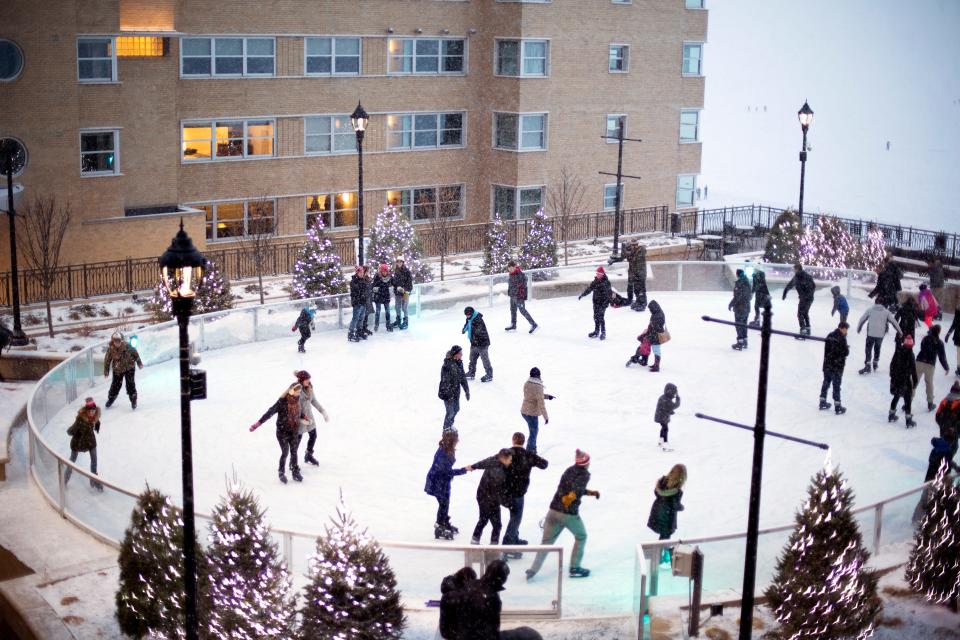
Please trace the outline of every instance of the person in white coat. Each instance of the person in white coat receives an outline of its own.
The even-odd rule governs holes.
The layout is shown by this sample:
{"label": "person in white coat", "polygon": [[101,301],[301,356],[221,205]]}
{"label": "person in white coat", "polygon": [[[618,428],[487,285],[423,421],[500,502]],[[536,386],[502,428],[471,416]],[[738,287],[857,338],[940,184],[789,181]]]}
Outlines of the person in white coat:
{"label": "person in white coat", "polygon": [[306,433],[308,437],[307,449],[304,458],[304,462],[316,466],[320,465],[314,454],[314,447],[317,439],[316,422],[313,412],[314,407],[322,415],[325,422],[329,422],[329,415],[317,400],[315,390],[312,386],[310,374],[304,370],[294,371],[295,376],[303,388],[300,395],[301,415],[302,415],[299,439]]}
{"label": "person in white coat", "polygon": [[872,352],[872,370],[876,371],[878,366],[880,350],[883,339],[887,332],[888,325],[893,327],[900,336],[902,331],[893,314],[885,307],[878,302],[866,311],[859,320],[856,332],[860,333],[863,325],[867,323],[867,332],[865,352],[865,366],[857,372],[862,375],[871,372],[871,354]]}

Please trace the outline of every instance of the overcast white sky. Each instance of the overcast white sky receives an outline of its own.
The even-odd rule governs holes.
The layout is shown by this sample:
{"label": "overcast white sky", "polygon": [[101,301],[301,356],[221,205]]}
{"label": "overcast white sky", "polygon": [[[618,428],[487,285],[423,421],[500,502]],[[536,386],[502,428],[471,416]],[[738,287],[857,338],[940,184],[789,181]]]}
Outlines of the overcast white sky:
{"label": "overcast white sky", "polygon": [[806,99],[816,114],[807,140],[812,149],[808,157],[804,209],[960,232],[956,171],[960,158],[960,0],[808,0],[800,3],[783,0],[706,0],[710,11],[708,43],[704,55],[704,72],[707,76],[702,138],[704,143],[700,185],[710,186],[710,205],[757,202],[797,206],[801,133],[796,113]]}

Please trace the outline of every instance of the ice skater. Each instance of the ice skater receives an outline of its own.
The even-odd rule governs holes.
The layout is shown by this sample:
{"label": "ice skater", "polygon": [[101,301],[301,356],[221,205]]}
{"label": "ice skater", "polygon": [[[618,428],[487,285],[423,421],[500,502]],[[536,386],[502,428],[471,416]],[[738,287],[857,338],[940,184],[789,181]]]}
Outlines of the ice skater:
{"label": "ice skater", "polygon": [[395,261],[393,282],[394,286],[395,307],[396,319],[393,326],[402,330],[408,329],[408,308],[409,296],[413,289],[413,277],[402,256],[398,256]]}
{"label": "ice skater", "polygon": [[[96,435],[100,429],[100,422],[101,412],[93,398],[87,397],[83,405],[79,410],[73,423],[67,430],[67,434],[71,436],[70,445],[71,450],[70,461],[76,463],[79,453],[88,452],[90,457],[90,470],[92,474],[97,475],[98,460],[97,455],[97,442]],[[103,492],[103,485],[91,477],[90,486],[98,492]],[[73,471],[72,467],[67,466],[64,475],[64,486],[68,484]]]}
{"label": "ice skater", "polygon": [[289,454],[291,475],[296,482],[304,481],[298,464],[297,451],[299,443],[299,432],[302,415],[300,396],[303,387],[298,383],[288,387],[280,397],[249,429],[252,433],[276,413],[276,436],[281,452],[279,460],[278,476],[281,483],[287,484],[287,478],[285,474],[285,464]]}
{"label": "ice skater", "polygon": [[665,315],[657,300],[652,300],[649,305],[649,309],[651,314],[647,329],[641,335],[641,339],[645,339],[650,342],[652,352],[654,356],[654,364],[649,367],[649,371],[654,372],[659,372],[660,368],[662,351],[662,344],[669,340],[671,336],[666,330],[665,321]]}
{"label": "ice skater", "polygon": [[912,295],[908,293],[904,302],[896,312],[895,318],[901,330],[899,338],[909,335],[915,343],[917,342],[915,332],[916,328],[920,321],[921,315],[921,311],[917,303]]}
{"label": "ice skater", "polygon": [[108,393],[108,397],[105,407],[111,407],[119,394],[121,387],[125,382],[126,390],[133,410],[137,408],[137,391],[135,381],[136,368],[143,369],[143,364],[136,348],[126,342],[122,333],[114,332],[104,358],[104,377],[109,377],[111,365],[113,369],[113,377]]}
{"label": "ice skater", "polygon": [[[684,464],[675,464],[666,476],[662,476],[657,482],[654,489],[655,499],[651,507],[647,524],[648,528],[658,534],[660,540],[669,540],[677,529],[677,513],[685,509],[682,503],[683,487],[687,479],[687,471]],[[660,563],[670,563],[670,548],[662,548]]]}
{"label": "ice skater", "polygon": [[647,366],[650,353],[651,355],[652,347],[649,337],[645,333],[637,336],[637,339],[640,343],[635,352],[628,360],[625,365],[628,369],[633,364],[638,364],[641,366]]}
{"label": "ice skater", "polygon": [[348,331],[348,340],[354,342],[358,342],[362,339],[368,338],[364,332],[364,325],[366,313],[366,292],[367,282],[364,276],[364,267],[358,265],[350,281],[349,290],[352,313]]}
{"label": "ice skater", "polygon": [[523,400],[521,408],[521,415],[527,424],[530,436],[527,442],[527,449],[536,454],[539,422],[539,416],[543,416],[545,424],[549,424],[549,419],[545,405],[545,400],[553,400],[554,396],[544,393],[544,387],[539,367],[531,367],[530,376],[524,384],[523,391]]}
{"label": "ice skater", "polygon": [[[527,545],[527,540],[519,538],[519,529],[523,515],[525,496],[529,488],[531,471],[535,468],[544,469],[548,468],[548,461],[542,458],[528,448],[524,448],[525,436],[520,432],[515,432],[512,437],[512,462],[506,469],[505,495],[506,499],[505,505],[508,509],[510,515],[503,538],[503,544],[510,545]],[[517,554],[505,554],[517,558]]]}
{"label": "ice skater", "polygon": [[849,311],[849,305],[846,297],[842,294],[839,286],[834,286],[831,288],[831,292],[833,299],[833,306],[831,312],[831,318],[839,311],[841,322],[847,322]]}
{"label": "ice skater", "polygon": [[799,298],[797,315],[801,336],[807,336],[811,334],[811,328],[809,314],[809,310],[812,304],[816,287],[814,279],[805,271],[800,263],[795,263],[794,268],[795,274],[787,284],[782,295],[782,299],[785,300],[788,292],[795,287]]}
{"label": "ice skater", "polygon": [[737,269],[733,297],[728,306],[728,311],[733,311],[736,324],[736,343],[730,346],[735,350],[746,350],[748,345],[747,334],[748,330],[747,323],[749,316],[752,293],[751,285],[743,269]]}
{"label": "ice skater", "polygon": [[930,329],[927,335],[921,340],[919,352],[916,357],[916,364],[918,381],[924,378],[928,412],[936,408],[934,401],[934,381],[937,359],[947,375],[951,374],[946,357],[944,344],[940,337],[941,328],[940,324],[934,324]]}
{"label": "ice skater", "polygon": [[381,310],[383,308],[385,315],[385,324],[387,332],[393,332],[393,327],[390,320],[390,290],[394,283],[387,264],[380,264],[378,272],[374,279],[372,284],[373,290],[373,300],[375,307],[374,332],[379,330]]}
{"label": "ice skater", "polygon": [[822,369],[823,373],[823,379],[821,387],[819,405],[819,410],[827,410],[831,408],[831,404],[826,401],[827,393],[832,384],[834,402],[833,407],[837,416],[846,413],[846,408],[842,406],[841,397],[841,382],[846,359],[849,354],[849,347],[846,340],[849,324],[841,321],[836,329],[828,334],[825,341]]}
{"label": "ice skater", "polygon": [[656,408],[654,420],[660,426],[660,430],[658,446],[662,451],[673,451],[668,446],[668,435],[670,418],[680,406],[681,400],[678,394],[678,389],[676,385],[672,383],[666,383],[663,394],[659,397]]}
{"label": "ice skater", "polygon": [[298,446],[305,432],[308,437],[307,447],[304,457],[304,462],[316,466],[320,465],[314,454],[314,449],[317,438],[316,423],[313,413],[313,407],[322,415],[325,422],[329,423],[330,419],[328,414],[317,399],[309,371],[294,371],[294,375],[301,386],[300,400],[302,420],[299,431]]}
{"label": "ice skater", "polygon": [[946,334],[944,340],[949,342],[952,334],[953,338],[953,343],[956,348],[957,361],[957,366],[955,370],[955,375],[960,378],[960,312],[955,311],[951,325]]}
{"label": "ice skater", "polygon": [[466,375],[467,380],[473,380],[475,377],[478,359],[482,359],[485,375],[481,377],[481,382],[489,382],[493,380],[493,371],[489,356],[490,338],[482,314],[469,306],[464,309],[466,320],[462,330],[462,334],[467,334],[470,344],[469,366]]}
{"label": "ice skater", "polygon": [[512,463],[513,453],[511,449],[503,448],[497,454],[466,467],[469,472],[475,469],[483,469],[484,471],[477,489],[476,496],[479,513],[479,518],[472,535],[471,544],[479,545],[483,531],[487,523],[491,524],[490,544],[495,545],[499,544],[502,525],[500,507],[509,502],[506,492],[506,470]]}
{"label": "ice skater", "polygon": [[882,340],[888,331],[888,326],[892,326],[899,336],[901,332],[901,328],[893,314],[877,299],[874,305],[864,312],[858,323],[857,333],[860,333],[865,323],[867,324],[867,332],[865,350],[865,366],[857,372],[862,375],[871,372],[871,355],[872,357],[872,370],[877,371]]}
{"label": "ice skater", "polygon": [[578,300],[592,292],[594,331],[588,334],[588,338],[595,338],[599,336],[600,340],[606,340],[605,321],[605,313],[608,306],[613,298],[613,294],[611,284],[605,273],[604,267],[600,266],[596,270],[594,279],[586,289],[579,295]]}
{"label": "ice skater", "polygon": [[457,431],[445,431],[442,435],[430,469],[426,475],[424,492],[436,498],[438,506],[434,530],[435,539],[441,539],[452,540],[460,530],[450,522],[449,511],[452,478],[467,473],[466,466],[454,470],[453,466],[456,461],[455,454],[459,439]]}
{"label": "ice skater", "polygon": [[466,400],[470,401],[470,392],[466,376],[464,372],[462,361],[462,348],[458,345],[453,345],[446,355],[441,370],[441,374],[438,392],[438,397],[444,402],[445,416],[443,423],[443,431],[455,431],[454,424],[455,418],[459,410],[460,391],[463,390]]}
{"label": "ice skater", "polygon": [[608,260],[608,264],[626,260],[628,264],[628,273],[627,296],[626,302],[632,310],[642,312],[647,308],[646,285],[646,246],[639,244],[638,239],[633,239],[623,247],[623,255],[617,259],[612,257]]}
{"label": "ice skater", "polygon": [[527,277],[516,262],[512,260],[508,263],[507,271],[509,275],[508,282],[508,289],[507,293],[510,301],[511,324],[504,331],[516,331],[517,311],[529,322],[530,326],[529,333],[531,334],[535,332],[538,326],[525,307],[525,303],[528,297],[527,285],[528,283]]}
{"label": "ice skater", "polygon": [[761,326],[760,313],[771,301],[771,296],[766,281],[764,272],[758,269],[754,271],[752,278],[752,291],[754,295],[754,319],[750,322],[750,326],[759,328]]}
{"label": "ice skater", "polygon": [[931,327],[935,317],[940,314],[938,302],[927,285],[923,283],[919,285],[919,303],[924,323],[928,328]]}
{"label": "ice skater", "polygon": [[312,335],[311,331],[315,328],[314,319],[315,313],[315,309],[308,305],[302,309],[291,330],[291,332],[298,330],[300,331],[300,338],[298,341],[298,353],[305,353],[305,343]]}
{"label": "ice skater", "polygon": [[900,399],[902,398],[905,415],[906,428],[912,428],[916,426],[912,413],[912,397],[918,381],[915,358],[912,349],[914,345],[913,335],[906,335],[896,349],[890,363],[890,392],[892,396],[888,417],[888,422],[895,422],[898,418],[896,411]]}

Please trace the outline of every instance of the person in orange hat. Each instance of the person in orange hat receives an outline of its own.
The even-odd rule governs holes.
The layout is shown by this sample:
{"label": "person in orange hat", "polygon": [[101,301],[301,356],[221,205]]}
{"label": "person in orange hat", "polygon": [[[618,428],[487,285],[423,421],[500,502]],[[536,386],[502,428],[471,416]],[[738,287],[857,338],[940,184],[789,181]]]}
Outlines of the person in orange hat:
{"label": "person in orange hat", "polygon": [[901,343],[896,349],[890,364],[890,392],[893,396],[890,406],[888,417],[888,422],[895,422],[898,418],[896,411],[898,403],[902,397],[907,429],[916,426],[912,413],[912,398],[914,389],[918,383],[915,358],[913,351],[914,339],[912,335],[906,334]]}
{"label": "person in orange hat", "polygon": [[600,340],[605,340],[606,336],[605,327],[605,312],[613,297],[612,287],[610,282],[605,273],[605,269],[601,266],[596,269],[594,281],[579,295],[578,300],[592,292],[593,312],[594,323],[595,323],[594,331],[588,334],[588,337],[593,338],[599,337]]}

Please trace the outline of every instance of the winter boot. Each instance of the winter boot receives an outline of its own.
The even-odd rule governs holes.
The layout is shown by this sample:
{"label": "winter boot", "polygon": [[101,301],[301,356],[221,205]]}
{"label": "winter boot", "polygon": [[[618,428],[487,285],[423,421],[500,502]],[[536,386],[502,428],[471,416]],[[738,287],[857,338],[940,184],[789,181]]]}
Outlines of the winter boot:
{"label": "winter boot", "polygon": [[280,482],[284,484],[287,484],[287,478],[283,470],[280,470],[278,473]]}
{"label": "winter boot", "polygon": [[657,355],[656,354],[654,363],[651,367],[650,365],[649,371],[654,372],[659,372],[660,368],[661,356]]}
{"label": "winter boot", "polygon": [[516,328],[516,323],[504,328],[505,331],[515,331],[517,327]]}
{"label": "winter boot", "polygon": [[912,414],[905,414],[905,419],[906,417],[905,425],[907,429],[916,427],[916,423],[913,419],[913,418]]}
{"label": "winter boot", "polygon": [[530,334],[532,334],[537,330],[538,326],[536,323],[533,323],[529,331],[527,332]]}
{"label": "winter boot", "polygon": [[441,523],[436,523],[434,531],[435,539],[453,540],[454,537],[453,532],[448,529]]}
{"label": "winter boot", "polygon": [[888,414],[888,422],[892,423],[897,421],[898,420],[898,416],[895,411],[891,410]]}
{"label": "winter boot", "polygon": [[858,374],[862,375],[870,373],[871,369],[870,365],[869,363],[865,363],[865,365],[862,369],[858,370]]}
{"label": "winter boot", "polygon": [[304,462],[315,466],[319,466],[318,460],[314,457],[313,452],[307,452],[304,457]]}
{"label": "winter boot", "polygon": [[819,405],[819,409],[822,410],[826,410],[830,409],[832,405],[831,404],[827,402],[825,398],[820,398]]}
{"label": "winter boot", "polygon": [[481,377],[481,382],[490,382],[493,380],[493,376],[492,372],[490,372]]}
{"label": "winter boot", "polygon": [[639,362],[640,365],[646,367],[648,364],[648,356],[645,355],[640,357]]}
{"label": "winter boot", "polygon": [[302,482],[303,480],[299,467],[293,467],[291,470],[291,474],[293,479],[298,482]]}
{"label": "winter boot", "polygon": [[845,414],[846,410],[846,408],[841,405],[840,402],[836,402],[835,406],[834,407],[835,413],[836,415],[840,415]]}
{"label": "winter boot", "polygon": [[590,576],[590,570],[582,567],[571,567],[569,571],[569,578],[584,578]]}
{"label": "winter boot", "polygon": [[134,411],[137,407],[137,394],[136,396],[135,394],[130,396],[131,406]]}

